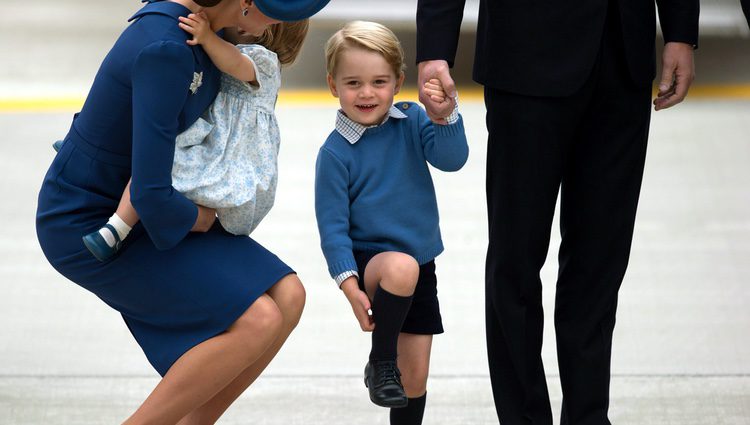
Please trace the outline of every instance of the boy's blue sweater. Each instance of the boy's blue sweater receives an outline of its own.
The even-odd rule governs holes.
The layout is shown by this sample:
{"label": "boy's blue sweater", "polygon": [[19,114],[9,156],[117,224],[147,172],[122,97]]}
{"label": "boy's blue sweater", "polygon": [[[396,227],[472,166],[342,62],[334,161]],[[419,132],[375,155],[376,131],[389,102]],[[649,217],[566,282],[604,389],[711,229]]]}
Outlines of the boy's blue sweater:
{"label": "boy's blue sweater", "polygon": [[402,119],[389,118],[383,125],[367,129],[358,141],[352,145],[335,129],[328,137],[319,152],[316,165],[315,206],[322,247],[331,276],[335,277],[346,271],[358,271],[352,250],[381,252],[392,251],[407,253],[423,264],[435,258],[443,250],[435,191],[427,163],[443,171],[455,171],[461,168],[468,158],[468,149],[462,118],[452,125],[434,125],[419,105],[411,102],[400,102],[396,106],[408,116]]}

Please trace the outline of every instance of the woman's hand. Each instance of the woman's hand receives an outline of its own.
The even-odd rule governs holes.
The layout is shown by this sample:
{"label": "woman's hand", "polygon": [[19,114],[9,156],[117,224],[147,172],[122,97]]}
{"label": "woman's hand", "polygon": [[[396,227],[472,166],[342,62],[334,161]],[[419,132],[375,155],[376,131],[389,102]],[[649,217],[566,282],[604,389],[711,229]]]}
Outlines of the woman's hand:
{"label": "woman's hand", "polygon": [[201,12],[197,14],[190,14],[186,17],[179,16],[179,27],[193,36],[192,40],[188,40],[187,43],[191,45],[205,44],[211,37],[218,37],[213,31],[207,18],[204,12]]}
{"label": "woman's hand", "polygon": [[348,278],[342,283],[341,288],[350,303],[355,316],[360,325],[361,329],[366,332],[370,332],[374,330],[375,324],[373,319],[369,312],[371,307],[371,303],[369,298],[365,292],[359,289],[356,277],[353,276]]}
{"label": "woman's hand", "polygon": [[205,207],[200,205],[196,205],[198,208],[198,215],[196,221],[191,230],[191,232],[207,232],[213,225],[216,219],[216,210],[211,208]]}

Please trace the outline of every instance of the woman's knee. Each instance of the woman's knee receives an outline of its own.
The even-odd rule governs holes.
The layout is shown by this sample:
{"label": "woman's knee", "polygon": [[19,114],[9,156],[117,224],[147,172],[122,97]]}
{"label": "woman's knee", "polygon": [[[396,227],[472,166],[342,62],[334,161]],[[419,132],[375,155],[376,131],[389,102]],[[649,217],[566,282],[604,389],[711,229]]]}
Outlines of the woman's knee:
{"label": "woman's knee", "polygon": [[302,283],[296,274],[289,274],[283,278],[268,292],[270,296],[276,303],[281,312],[286,326],[294,327],[298,324],[305,306],[306,298],[306,292]]}
{"label": "woman's knee", "polygon": [[266,295],[262,295],[235,321],[230,330],[234,329],[243,332],[247,332],[255,337],[263,335],[267,335],[274,339],[280,333],[283,322],[283,315],[273,299]]}

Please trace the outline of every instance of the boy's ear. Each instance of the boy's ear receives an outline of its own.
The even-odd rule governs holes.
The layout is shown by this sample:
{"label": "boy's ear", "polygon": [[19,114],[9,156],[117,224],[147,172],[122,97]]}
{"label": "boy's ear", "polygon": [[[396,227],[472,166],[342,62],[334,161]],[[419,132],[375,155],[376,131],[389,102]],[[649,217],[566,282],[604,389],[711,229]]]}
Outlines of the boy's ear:
{"label": "boy's ear", "polygon": [[332,95],[337,98],[339,97],[337,91],[335,82],[333,78],[330,74],[327,74],[327,83]]}
{"label": "boy's ear", "polygon": [[395,95],[399,93],[401,88],[403,84],[405,79],[405,75],[404,72],[401,72],[396,83],[394,94]]}

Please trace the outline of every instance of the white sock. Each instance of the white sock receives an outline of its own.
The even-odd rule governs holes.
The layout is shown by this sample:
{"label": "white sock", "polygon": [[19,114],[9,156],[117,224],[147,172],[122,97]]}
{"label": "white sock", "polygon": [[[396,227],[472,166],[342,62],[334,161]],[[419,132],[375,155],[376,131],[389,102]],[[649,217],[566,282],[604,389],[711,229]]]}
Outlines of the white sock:
{"label": "white sock", "polygon": [[[110,218],[107,223],[114,227],[121,241],[124,241],[127,236],[132,228],[129,226],[115,213]],[[115,244],[115,239],[110,229],[106,227],[102,227],[99,232],[102,236],[107,244],[112,248]]]}

